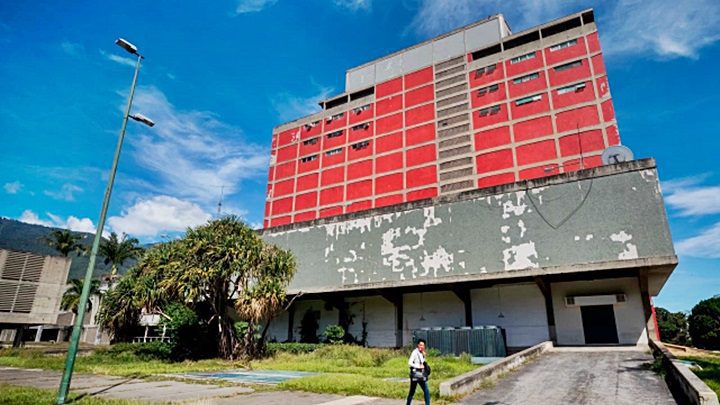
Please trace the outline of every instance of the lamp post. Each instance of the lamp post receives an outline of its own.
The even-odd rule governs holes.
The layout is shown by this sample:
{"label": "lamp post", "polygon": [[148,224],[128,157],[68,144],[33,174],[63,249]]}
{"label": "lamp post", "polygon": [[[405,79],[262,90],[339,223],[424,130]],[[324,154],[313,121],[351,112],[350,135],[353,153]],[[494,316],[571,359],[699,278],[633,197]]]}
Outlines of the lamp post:
{"label": "lamp post", "polygon": [[87,303],[89,296],[91,281],[108,208],[123,142],[127,123],[129,118],[152,127],[154,122],[142,114],[130,114],[135,89],[141,61],[143,57],[134,45],[120,37],[114,42],[119,46],[137,57],[134,74],[118,139],[106,189],[90,255],[87,269],[85,274],[83,288],[78,305],[77,315],[70,340],[63,374],[56,400],[56,404],[64,404],[69,390],[81,332]]}

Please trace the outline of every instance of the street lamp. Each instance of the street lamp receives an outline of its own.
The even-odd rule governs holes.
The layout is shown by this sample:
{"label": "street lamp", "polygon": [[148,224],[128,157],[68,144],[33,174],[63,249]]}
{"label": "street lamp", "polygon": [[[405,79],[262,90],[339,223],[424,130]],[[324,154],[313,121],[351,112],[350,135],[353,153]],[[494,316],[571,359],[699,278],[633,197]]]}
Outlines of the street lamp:
{"label": "street lamp", "polygon": [[77,315],[70,340],[63,375],[56,400],[56,404],[64,404],[69,390],[81,332],[87,303],[89,296],[91,281],[104,225],[123,142],[127,123],[129,118],[152,127],[155,122],[141,114],[130,114],[135,89],[141,61],[143,57],[138,51],[136,46],[124,39],[120,38],[114,42],[130,53],[137,56],[134,74],[118,139],[99,218],[84,279],[83,289],[78,304]]}

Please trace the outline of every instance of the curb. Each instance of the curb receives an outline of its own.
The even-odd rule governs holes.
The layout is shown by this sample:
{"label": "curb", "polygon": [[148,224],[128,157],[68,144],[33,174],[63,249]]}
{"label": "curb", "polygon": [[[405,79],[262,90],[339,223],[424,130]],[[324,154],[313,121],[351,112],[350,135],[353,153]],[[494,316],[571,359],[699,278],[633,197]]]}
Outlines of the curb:
{"label": "curb", "polygon": [[655,358],[661,358],[662,365],[666,372],[665,380],[673,395],[679,402],[696,405],[718,405],[719,403],[717,394],[711,389],[696,375],[686,366],[681,363],[662,343],[653,339],[649,339],[649,344]]}

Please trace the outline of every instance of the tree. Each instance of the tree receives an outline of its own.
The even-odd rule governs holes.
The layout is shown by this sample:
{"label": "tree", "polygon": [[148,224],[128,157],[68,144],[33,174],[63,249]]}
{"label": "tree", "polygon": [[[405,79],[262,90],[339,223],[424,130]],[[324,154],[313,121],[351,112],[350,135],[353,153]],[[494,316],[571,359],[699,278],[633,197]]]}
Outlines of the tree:
{"label": "tree", "polygon": [[44,238],[48,245],[55,249],[64,257],[68,257],[70,253],[75,252],[81,254],[85,252],[85,247],[77,241],[83,238],[79,235],[73,233],[69,230],[53,230],[48,236]]}
{"label": "tree", "polygon": [[[72,279],[70,282],[70,286],[63,295],[61,302],[61,308],[64,310],[71,310],[74,314],[78,314],[78,308],[82,291],[85,282],[81,279]],[[99,294],[100,290],[99,291],[100,284],[99,280],[91,280],[90,291],[90,295]],[[88,300],[86,310],[89,312],[92,308],[91,300]]]}
{"label": "tree", "polygon": [[111,273],[113,276],[117,274],[118,267],[123,265],[126,260],[138,258],[143,251],[143,249],[138,246],[139,241],[134,238],[130,238],[124,233],[121,238],[113,231],[108,239],[103,239],[99,249],[100,254],[104,257],[104,264],[107,265],[112,263],[112,268]]}
{"label": "tree", "polygon": [[97,321],[100,326],[109,333],[113,342],[126,341],[130,339],[139,325],[140,309],[136,301],[136,292],[135,292],[138,270],[133,268],[112,287],[105,295],[100,305]]}
{"label": "tree", "polygon": [[663,342],[671,343],[681,345],[690,345],[690,340],[688,332],[688,323],[686,314],[679,312],[672,313],[665,309],[660,307],[656,307],[655,311],[661,338]]}
{"label": "tree", "polygon": [[693,307],[689,320],[689,331],[692,342],[695,347],[711,350],[716,350],[720,349],[720,295],[701,301]]}

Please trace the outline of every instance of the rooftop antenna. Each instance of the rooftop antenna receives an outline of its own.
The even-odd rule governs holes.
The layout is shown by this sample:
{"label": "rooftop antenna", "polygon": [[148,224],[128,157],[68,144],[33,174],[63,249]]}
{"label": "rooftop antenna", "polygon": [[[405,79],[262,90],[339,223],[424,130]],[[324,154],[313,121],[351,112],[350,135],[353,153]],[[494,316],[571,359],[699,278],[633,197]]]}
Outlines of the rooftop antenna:
{"label": "rooftop antenna", "polygon": [[605,166],[606,165],[616,164],[633,160],[634,156],[631,150],[625,146],[621,145],[615,145],[609,147],[604,150],[601,156],[602,162]]}
{"label": "rooftop antenna", "polygon": [[221,214],[222,206],[222,202],[224,194],[224,185],[222,185],[221,188],[221,193],[219,201],[217,205],[217,218],[220,218]]}

